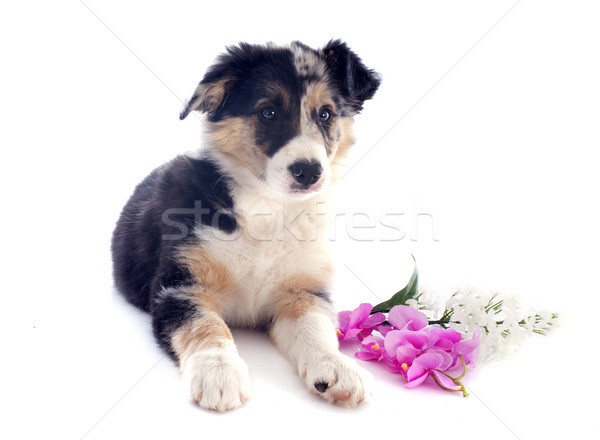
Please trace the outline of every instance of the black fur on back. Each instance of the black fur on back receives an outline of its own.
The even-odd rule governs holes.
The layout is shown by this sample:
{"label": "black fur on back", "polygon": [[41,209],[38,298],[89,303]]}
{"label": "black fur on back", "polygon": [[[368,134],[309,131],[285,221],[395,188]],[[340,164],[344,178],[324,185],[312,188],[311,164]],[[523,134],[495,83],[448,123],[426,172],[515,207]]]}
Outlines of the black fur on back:
{"label": "black fur on back", "polygon": [[229,179],[208,159],[196,159],[180,156],[156,169],[138,185],[122,212],[113,235],[112,243],[113,273],[115,285],[128,301],[146,311],[152,311],[152,300],[162,288],[184,286],[192,282],[190,274],[176,262],[177,249],[195,239],[192,231],[196,222],[216,227],[227,233],[233,233],[238,226],[232,213],[233,203],[229,189]]}

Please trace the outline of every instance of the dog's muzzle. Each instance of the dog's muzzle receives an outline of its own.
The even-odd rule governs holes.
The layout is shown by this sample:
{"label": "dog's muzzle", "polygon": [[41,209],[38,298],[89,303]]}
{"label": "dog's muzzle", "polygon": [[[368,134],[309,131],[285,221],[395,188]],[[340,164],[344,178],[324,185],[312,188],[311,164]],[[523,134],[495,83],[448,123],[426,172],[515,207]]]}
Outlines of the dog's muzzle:
{"label": "dog's muzzle", "polygon": [[293,163],[288,169],[292,176],[295,182],[294,189],[305,190],[309,188],[317,182],[321,178],[323,170],[321,164],[317,161],[300,160]]}

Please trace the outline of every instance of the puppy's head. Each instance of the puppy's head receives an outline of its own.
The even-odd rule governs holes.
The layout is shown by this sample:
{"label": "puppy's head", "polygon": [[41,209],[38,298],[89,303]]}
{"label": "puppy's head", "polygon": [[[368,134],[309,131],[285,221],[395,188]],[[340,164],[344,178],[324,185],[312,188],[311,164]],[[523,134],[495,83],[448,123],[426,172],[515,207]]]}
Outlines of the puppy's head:
{"label": "puppy's head", "polygon": [[352,144],[351,124],[353,116],[360,111],[365,100],[372,98],[380,83],[379,75],[366,67],[355,53],[343,42],[335,39],[318,51],[297,41],[286,47],[240,44],[227,50],[207,72],[192,96],[185,104],[179,117],[183,120],[193,109],[206,113],[212,138],[210,145],[237,165],[247,168],[258,178],[277,190],[302,198],[315,194],[326,188],[331,178],[331,163],[335,156]]}

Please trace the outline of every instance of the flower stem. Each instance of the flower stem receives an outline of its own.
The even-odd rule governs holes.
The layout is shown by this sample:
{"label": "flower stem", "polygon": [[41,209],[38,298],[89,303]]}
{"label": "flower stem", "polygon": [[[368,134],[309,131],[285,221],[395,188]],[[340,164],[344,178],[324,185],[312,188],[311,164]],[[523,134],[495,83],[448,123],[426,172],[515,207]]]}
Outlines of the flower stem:
{"label": "flower stem", "polygon": [[460,322],[456,321],[451,321],[451,318],[454,313],[454,309],[452,308],[448,310],[445,310],[441,318],[437,320],[432,320],[428,321],[429,325],[438,324],[442,326],[444,328],[448,328],[447,324],[451,323],[460,324]]}
{"label": "flower stem", "polygon": [[460,390],[455,390],[444,387],[437,379],[434,374],[431,376],[439,387],[446,391],[452,392],[456,392],[460,391],[463,393],[463,397],[468,397],[468,394],[464,385],[460,380],[466,373],[466,365],[462,356],[459,356],[463,367],[463,371],[460,377],[454,378],[443,372],[439,370],[435,370],[437,371],[453,381],[456,385],[460,386]]}
{"label": "flower stem", "polygon": [[448,328],[447,325],[447,324],[452,323],[456,324],[460,324],[460,321],[453,321],[445,319],[440,319],[438,320],[432,320],[428,321],[428,325],[433,325],[438,324],[442,326],[444,328]]}
{"label": "flower stem", "polygon": [[438,381],[436,377],[432,375],[433,376],[431,376],[437,385],[442,389],[449,392],[456,392],[460,391],[463,393],[463,397],[468,397],[469,394],[466,391],[464,384],[463,384],[457,379],[453,379],[451,378],[455,383],[461,387],[459,390],[450,389],[445,387]]}
{"label": "flower stem", "polygon": [[459,355],[459,359],[460,359],[462,364],[463,370],[462,374],[457,378],[456,379],[456,380],[460,380],[461,379],[465,376],[466,372],[466,365],[464,359],[462,355]]}

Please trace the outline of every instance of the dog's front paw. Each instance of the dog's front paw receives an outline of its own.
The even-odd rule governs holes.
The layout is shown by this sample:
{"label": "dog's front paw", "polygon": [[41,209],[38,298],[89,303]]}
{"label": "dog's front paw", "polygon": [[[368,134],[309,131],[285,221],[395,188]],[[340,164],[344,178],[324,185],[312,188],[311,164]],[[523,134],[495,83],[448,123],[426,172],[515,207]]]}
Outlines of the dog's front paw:
{"label": "dog's front paw", "polygon": [[187,386],[191,394],[191,398],[202,407],[223,412],[241,406],[250,396],[250,384],[247,366],[239,356],[237,350],[233,348],[215,348],[202,350],[190,356],[186,363],[183,375]]}
{"label": "dog's front paw", "polygon": [[341,354],[336,354],[309,361],[306,365],[301,366],[300,372],[309,390],[310,391],[321,395],[327,401],[345,406],[355,406],[371,396],[370,384],[371,380],[370,374],[357,365],[351,360]]}

